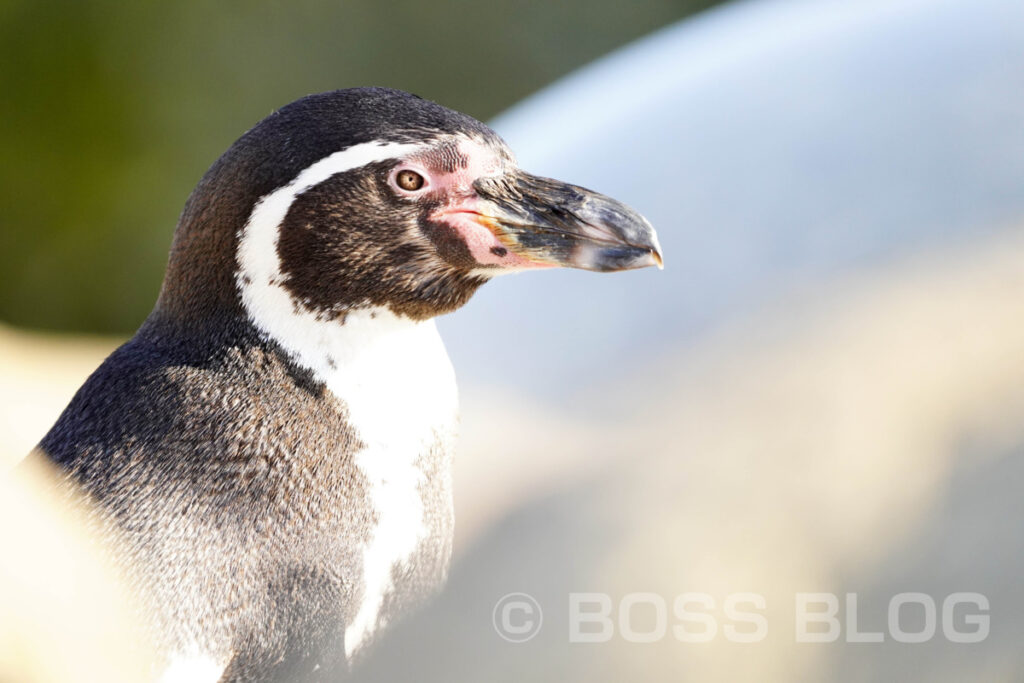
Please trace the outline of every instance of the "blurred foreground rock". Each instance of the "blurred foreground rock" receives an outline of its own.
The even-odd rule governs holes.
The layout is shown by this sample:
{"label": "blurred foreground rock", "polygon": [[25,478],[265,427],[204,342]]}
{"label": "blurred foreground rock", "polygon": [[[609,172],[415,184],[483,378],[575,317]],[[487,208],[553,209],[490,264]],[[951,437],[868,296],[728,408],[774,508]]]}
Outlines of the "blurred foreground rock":
{"label": "blurred foreground rock", "polygon": [[[577,466],[562,488],[518,507],[477,540],[455,567],[447,590],[432,607],[397,629],[360,673],[363,681],[727,681],[1020,680],[1024,666],[1019,644],[1024,631],[1024,501],[1024,315],[1024,235],[1016,233],[875,268],[784,300],[705,339],[694,347],[657,358],[632,382],[603,388],[567,405],[592,415],[591,437],[576,442],[560,433],[549,414],[548,430],[523,446],[525,462],[535,459],[548,439],[560,447],[549,458],[581,464],[601,457],[606,464],[585,476]],[[954,644],[945,635],[939,613],[936,636],[921,644],[894,642],[886,613],[892,596],[909,591],[928,594],[941,610],[944,599],[956,591],[982,593],[990,603],[990,635],[980,644]],[[618,621],[608,643],[569,643],[569,594],[581,592],[608,593],[615,618],[626,593],[653,592],[668,604],[667,634],[653,643],[627,643]],[[846,610],[841,608],[842,634],[835,643],[796,643],[795,596],[811,592],[857,593],[859,631],[882,632],[882,643],[847,643]],[[526,644],[508,643],[496,634],[491,613],[500,597],[513,592],[529,593],[543,609],[542,630]],[[708,643],[682,643],[673,638],[673,598],[685,592],[707,593],[715,602],[706,612],[717,621],[717,636]],[[757,643],[732,643],[723,628],[751,629],[722,612],[725,598],[745,591],[764,596],[764,609],[742,608],[765,616],[768,634]],[[497,439],[498,459],[480,439],[459,458],[488,462],[493,483],[517,471],[523,464]],[[640,633],[657,629],[654,606],[639,604],[626,622]],[[897,624],[908,633],[923,630],[923,608],[909,606]],[[970,632],[961,608],[953,628]]]}

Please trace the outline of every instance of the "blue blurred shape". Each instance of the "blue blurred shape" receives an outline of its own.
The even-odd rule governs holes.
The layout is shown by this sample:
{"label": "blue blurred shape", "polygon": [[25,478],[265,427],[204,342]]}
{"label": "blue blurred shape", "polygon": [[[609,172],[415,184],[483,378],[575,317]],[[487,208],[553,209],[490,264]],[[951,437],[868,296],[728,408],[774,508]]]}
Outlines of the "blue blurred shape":
{"label": "blue blurred shape", "polygon": [[734,3],[672,26],[600,60],[521,103],[494,122],[529,171],[577,183],[614,196],[641,210],[659,228],[667,269],[605,275],[563,270],[501,278],[484,287],[465,310],[441,321],[441,328],[463,382],[507,386],[538,396],[563,397],[602,375],[618,375],[729,315],[839,273],[897,255],[1020,225],[1024,220],[1024,4],[1018,0],[771,0]]}

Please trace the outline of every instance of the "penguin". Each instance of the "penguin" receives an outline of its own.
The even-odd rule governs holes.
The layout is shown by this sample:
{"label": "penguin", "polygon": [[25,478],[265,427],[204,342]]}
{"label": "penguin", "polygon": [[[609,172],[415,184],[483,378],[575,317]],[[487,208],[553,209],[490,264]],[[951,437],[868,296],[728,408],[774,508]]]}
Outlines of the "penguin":
{"label": "penguin", "polygon": [[622,203],[584,188],[525,173],[499,135],[475,119],[409,93],[383,88],[356,88],[306,96],[272,113],[239,138],[206,172],[186,202],[175,232],[163,284],[154,308],[135,334],[88,378],[36,450],[58,470],[63,485],[87,497],[94,520],[137,595],[163,658],[153,666],[156,681],[331,681],[346,678],[387,627],[436,591],[445,581],[453,539],[451,465],[458,421],[455,377],[433,319],[463,305],[481,285],[499,274],[562,266],[605,272],[662,265],[661,250],[650,222]]}

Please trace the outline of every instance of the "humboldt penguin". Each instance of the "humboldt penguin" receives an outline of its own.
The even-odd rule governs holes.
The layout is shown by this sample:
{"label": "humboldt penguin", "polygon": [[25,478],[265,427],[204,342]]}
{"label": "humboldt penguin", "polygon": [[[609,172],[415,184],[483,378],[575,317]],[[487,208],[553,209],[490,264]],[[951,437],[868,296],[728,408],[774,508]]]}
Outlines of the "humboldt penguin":
{"label": "humboldt penguin", "polygon": [[202,177],[180,215],[159,300],[138,331],[90,376],[39,446],[42,454],[58,467],[64,481],[91,500],[96,521],[136,590],[165,659],[155,665],[156,680],[263,681],[339,680],[387,626],[438,588],[446,577],[453,537],[451,466],[457,419],[455,375],[432,319],[461,307],[487,280],[502,273],[563,266],[607,272],[662,264],[654,229],[641,215],[617,201],[587,189],[523,172],[501,138],[479,121],[419,97],[392,89],[358,88],[307,96],[269,115],[235,142]]}

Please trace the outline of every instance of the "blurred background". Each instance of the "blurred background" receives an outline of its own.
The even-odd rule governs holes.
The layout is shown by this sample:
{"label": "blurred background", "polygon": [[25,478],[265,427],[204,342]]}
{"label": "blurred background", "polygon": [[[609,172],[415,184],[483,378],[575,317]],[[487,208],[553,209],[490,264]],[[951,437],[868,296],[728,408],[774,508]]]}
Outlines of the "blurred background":
{"label": "blurred background", "polygon": [[[361,671],[365,680],[1015,681],[1024,677],[1024,320],[1024,7],[1015,0],[752,0],[735,2],[391,3],[90,3],[9,1],[0,7],[0,174],[0,453],[13,464],[42,436],[85,376],[143,319],[155,299],[177,212],[202,172],[238,135],[274,108],[309,92],[369,83],[403,88],[493,123],[528,170],[594,188],[639,208],[659,229],[667,268],[605,276],[579,272],[532,273],[491,282],[465,308],[439,322],[461,382],[464,432],[456,469],[457,555],[448,589],[429,608],[399,627]],[[0,580],[0,623],[19,624],[26,611],[11,599],[48,530],[26,534],[47,503],[19,497],[0,530],[7,557]],[[605,643],[569,643],[570,593],[604,593],[612,603],[613,634]],[[803,592],[838,595],[840,632],[832,643],[796,642],[796,597]],[[526,643],[507,643],[491,624],[496,603],[512,592],[528,593],[543,611],[542,629]],[[936,634],[922,643],[898,642],[889,613],[894,595],[927,594],[939,610]],[[618,612],[624,596],[651,593],[666,603],[668,628],[651,643],[628,642]],[[694,592],[709,595],[718,634],[705,643],[682,643],[673,636],[675,596]],[[740,592],[762,595],[767,634],[753,643],[730,642],[724,626],[748,627],[724,612],[725,599]],[[940,613],[948,595],[981,593],[989,606],[953,612],[953,629],[969,633],[972,613],[989,617],[989,635],[978,643],[954,643]],[[657,608],[648,599],[623,617],[636,632],[658,632]],[[71,637],[86,638],[92,630],[75,622],[65,594],[51,601]],[[528,363],[509,376],[494,372],[494,352],[511,348]],[[907,633],[926,629],[924,607],[910,605],[896,622]],[[857,632],[880,633],[882,642],[855,642]],[[92,632],[98,654],[113,638]]]}
{"label": "blurred background", "polygon": [[630,41],[714,3],[710,0],[660,0],[485,3],[352,0],[127,2],[120,0],[5,0],[0,6],[0,148],[3,160],[0,181],[0,317],[12,324],[56,330],[130,334],[150,310],[161,280],[171,233],[186,197],[210,164],[242,133],[273,110],[306,94],[344,87],[382,84],[416,93],[485,121],[555,79]]}

